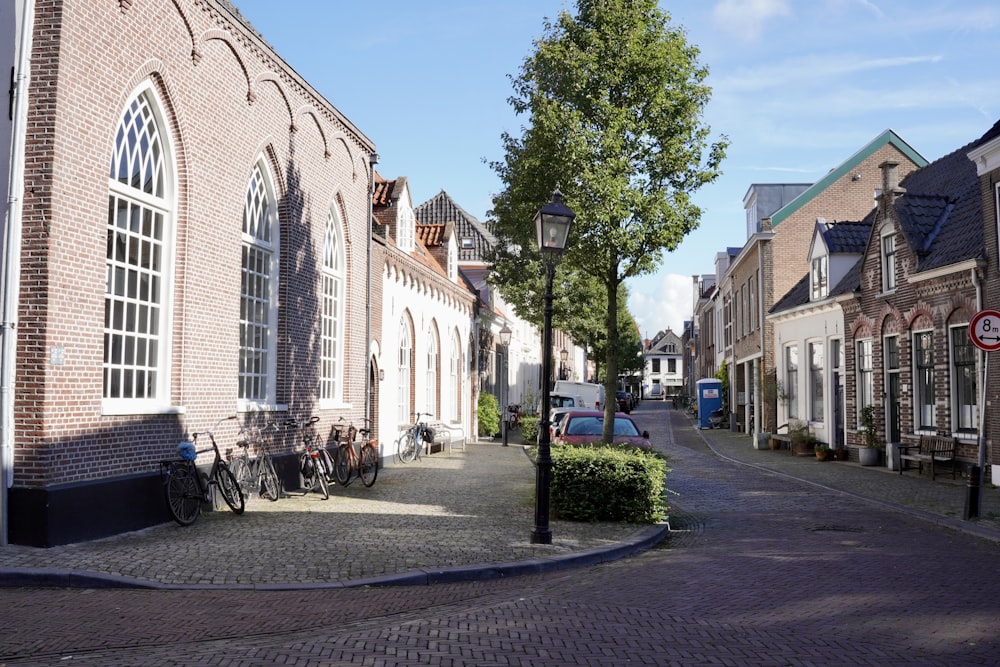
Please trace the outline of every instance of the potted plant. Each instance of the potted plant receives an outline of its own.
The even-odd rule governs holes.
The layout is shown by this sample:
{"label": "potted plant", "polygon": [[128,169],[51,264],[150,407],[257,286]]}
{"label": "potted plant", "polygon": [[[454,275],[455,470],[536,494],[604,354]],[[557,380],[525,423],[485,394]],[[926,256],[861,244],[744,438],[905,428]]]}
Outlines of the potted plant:
{"label": "potted plant", "polygon": [[820,443],[816,446],[814,451],[817,459],[821,461],[826,461],[830,456],[832,450],[828,445]]}
{"label": "potted plant", "polygon": [[875,421],[875,409],[874,405],[868,405],[863,408],[861,412],[862,434],[864,443],[859,449],[859,458],[861,466],[873,466],[878,465],[880,458],[882,446],[882,442],[878,436]]}
{"label": "potted plant", "polygon": [[816,437],[809,432],[808,424],[802,420],[795,420],[789,423],[789,432],[791,443],[793,453],[798,456],[807,456],[813,454],[814,448],[817,442]]}

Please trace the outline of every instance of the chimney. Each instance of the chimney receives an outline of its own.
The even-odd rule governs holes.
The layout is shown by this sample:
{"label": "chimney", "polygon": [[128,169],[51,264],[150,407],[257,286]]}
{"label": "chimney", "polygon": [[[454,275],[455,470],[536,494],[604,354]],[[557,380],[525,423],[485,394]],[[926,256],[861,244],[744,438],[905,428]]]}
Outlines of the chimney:
{"label": "chimney", "polygon": [[891,203],[900,195],[905,194],[905,189],[899,186],[898,170],[899,162],[887,161],[879,165],[882,172],[882,191],[883,195],[888,195],[887,203]]}

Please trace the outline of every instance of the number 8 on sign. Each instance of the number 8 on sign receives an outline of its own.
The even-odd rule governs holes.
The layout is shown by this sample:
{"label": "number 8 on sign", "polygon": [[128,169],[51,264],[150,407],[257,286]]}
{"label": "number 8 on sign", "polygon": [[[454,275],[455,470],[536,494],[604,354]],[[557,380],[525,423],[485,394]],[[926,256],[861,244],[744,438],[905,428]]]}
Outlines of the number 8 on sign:
{"label": "number 8 on sign", "polygon": [[1000,350],[1000,311],[992,310],[981,310],[973,317],[969,325],[969,336],[972,342],[977,348],[989,352]]}

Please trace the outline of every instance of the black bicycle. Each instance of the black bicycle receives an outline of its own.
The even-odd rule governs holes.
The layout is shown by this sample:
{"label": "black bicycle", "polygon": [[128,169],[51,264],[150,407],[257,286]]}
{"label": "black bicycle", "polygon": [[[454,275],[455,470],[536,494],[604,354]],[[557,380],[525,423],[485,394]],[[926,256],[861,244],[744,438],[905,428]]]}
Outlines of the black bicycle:
{"label": "black bicycle", "polygon": [[[234,475],[238,481],[244,496],[248,500],[255,495],[276,502],[280,496],[280,488],[278,476],[259,427],[243,426],[240,430],[237,444],[238,452],[230,456],[231,450],[227,450],[227,459]],[[255,457],[250,455],[251,446],[257,453]],[[272,422],[267,424],[268,429],[275,428]]]}
{"label": "black bicycle", "polygon": [[302,428],[302,438],[306,449],[299,455],[299,467],[302,480],[303,495],[317,489],[324,500],[329,499],[329,486],[335,482],[334,463],[332,457],[324,447],[316,444],[317,436],[314,425],[319,421],[319,416],[314,416],[302,424],[296,419],[286,419],[285,426],[289,428]]}
{"label": "black bicycle", "polygon": [[[212,430],[192,433],[192,441],[182,441],[178,448],[179,460],[161,461],[161,473],[168,512],[181,527],[193,524],[201,514],[203,505],[213,503],[212,487],[216,486],[225,502],[235,514],[242,514],[245,509],[245,500],[237,480],[221,455],[213,433],[223,421],[236,419],[235,414],[217,421]],[[209,474],[204,481],[195,463],[199,454],[213,452],[214,457]],[[205,435],[209,437],[212,446],[198,451],[197,446],[198,437]]]}

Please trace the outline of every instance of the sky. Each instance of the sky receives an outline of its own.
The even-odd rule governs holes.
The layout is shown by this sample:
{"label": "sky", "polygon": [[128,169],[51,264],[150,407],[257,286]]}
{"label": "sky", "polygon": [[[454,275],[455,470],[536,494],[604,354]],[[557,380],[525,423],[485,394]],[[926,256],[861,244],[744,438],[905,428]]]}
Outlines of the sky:
{"label": "sky", "polygon": [[[747,240],[743,199],[752,183],[814,183],[889,128],[931,162],[982,136],[1000,117],[1000,71],[996,67],[1000,29],[1000,4],[993,0],[661,0],[660,6],[700,51],[699,62],[708,68],[712,96],[703,116],[713,142],[727,136],[730,144],[720,178],[698,191],[693,200],[702,210],[700,224],[674,251],[665,253],[656,273],[629,280],[629,309],[645,338],[669,328],[680,334],[691,316],[694,296],[691,276],[714,273],[714,255],[728,247],[741,247]],[[502,184],[487,163],[503,158],[502,132],[520,136],[528,118],[516,115],[508,102],[513,78],[544,32],[544,24],[564,9],[575,14],[575,2],[560,0],[383,0],[374,4],[333,0],[233,0],[234,4],[294,70],[376,144],[380,159],[377,169],[384,178],[407,177],[417,206],[443,190],[468,212],[484,222]]]}

